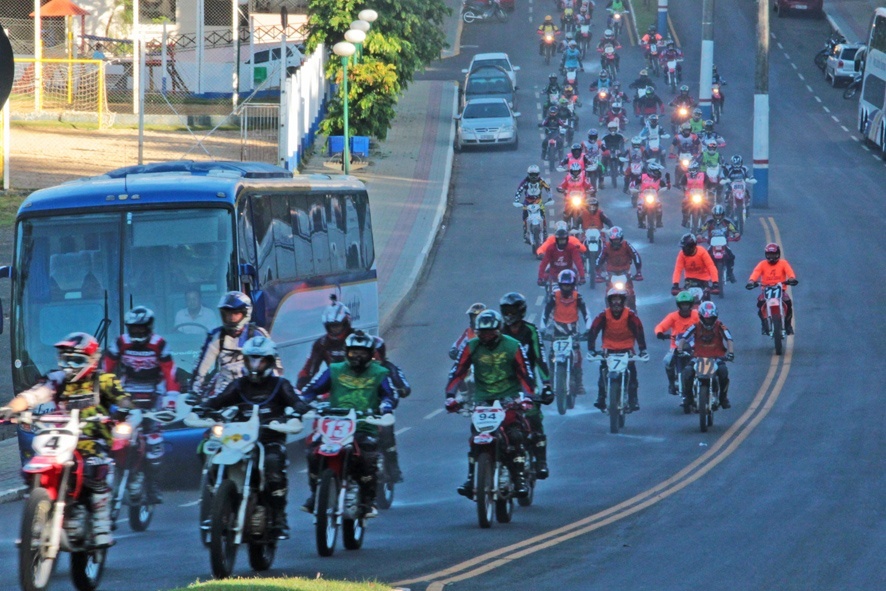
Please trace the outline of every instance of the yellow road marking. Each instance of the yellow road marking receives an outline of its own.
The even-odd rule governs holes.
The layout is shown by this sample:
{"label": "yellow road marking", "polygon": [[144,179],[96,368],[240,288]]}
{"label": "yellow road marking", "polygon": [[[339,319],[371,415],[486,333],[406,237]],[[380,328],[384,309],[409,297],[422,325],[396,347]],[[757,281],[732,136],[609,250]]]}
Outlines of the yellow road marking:
{"label": "yellow road marking", "polygon": [[668,27],[673,40],[674,40],[677,47],[679,48],[681,47],[681,43],[677,34],[669,13],[668,12],[667,19]]}

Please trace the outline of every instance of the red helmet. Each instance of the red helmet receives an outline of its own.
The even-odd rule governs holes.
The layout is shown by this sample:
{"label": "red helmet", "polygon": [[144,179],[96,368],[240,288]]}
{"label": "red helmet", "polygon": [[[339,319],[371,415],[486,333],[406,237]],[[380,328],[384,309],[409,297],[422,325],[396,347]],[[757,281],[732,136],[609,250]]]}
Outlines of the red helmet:
{"label": "red helmet", "polygon": [[710,329],[716,321],[718,317],[718,311],[716,305],[712,302],[706,301],[701,303],[698,309],[699,320],[706,328]]}
{"label": "red helmet", "polygon": [[65,374],[65,381],[70,382],[77,382],[88,378],[98,367],[101,355],[100,346],[97,340],[89,334],[80,332],[73,332],[54,345],[58,350],[59,367]]}
{"label": "red helmet", "polygon": [[765,246],[764,251],[764,255],[766,259],[771,264],[775,264],[780,259],[781,253],[780,246],[775,243],[770,243]]}
{"label": "red helmet", "polygon": [[619,226],[614,226],[609,229],[608,238],[610,242],[615,240],[619,241],[623,240],[624,236],[623,230]]}

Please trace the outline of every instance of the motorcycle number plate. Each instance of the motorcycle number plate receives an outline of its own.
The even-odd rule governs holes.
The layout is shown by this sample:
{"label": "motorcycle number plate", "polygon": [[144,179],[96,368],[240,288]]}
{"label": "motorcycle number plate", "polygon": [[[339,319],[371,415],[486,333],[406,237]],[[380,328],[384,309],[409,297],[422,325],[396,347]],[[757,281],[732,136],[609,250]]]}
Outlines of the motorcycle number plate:
{"label": "motorcycle number plate", "polygon": [[504,421],[505,415],[504,409],[491,407],[476,407],[472,415],[472,423],[476,430],[482,432],[490,431],[496,429]]}
{"label": "motorcycle number plate", "polygon": [[698,377],[710,377],[717,369],[716,359],[712,358],[696,358],[696,373]]}
{"label": "motorcycle number plate", "polygon": [[781,300],[782,296],[782,288],[781,284],[776,284],[778,285],[766,286],[764,288],[764,297],[768,300]]}
{"label": "motorcycle number plate", "polygon": [[627,370],[629,355],[627,354],[610,354],[606,360],[608,369],[610,373],[621,373]]}
{"label": "motorcycle number plate", "polygon": [[341,445],[341,442],[352,435],[356,430],[356,421],[348,418],[325,417],[319,423],[318,428],[324,440],[328,444],[332,444]]}
{"label": "motorcycle number plate", "polygon": [[72,434],[65,432],[60,432],[55,430],[51,430],[34,436],[32,446],[36,455],[54,458],[68,454],[73,451],[77,444],[78,438]]}
{"label": "motorcycle number plate", "polygon": [[712,236],[710,243],[712,247],[725,247],[727,243],[727,239],[722,236]]}
{"label": "motorcycle number plate", "polygon": [[565,354],[572,350],[572,344],[571,339],[562,339],[553,341],[552,345],[552,349],[555,354]]}
{"label": "motorcycle number plate", "polygon": [[484,445],[489,444],[493,442],[494,438],[491,434],[487,433],[481,433],[473,437],[473,443],[480,445]]}

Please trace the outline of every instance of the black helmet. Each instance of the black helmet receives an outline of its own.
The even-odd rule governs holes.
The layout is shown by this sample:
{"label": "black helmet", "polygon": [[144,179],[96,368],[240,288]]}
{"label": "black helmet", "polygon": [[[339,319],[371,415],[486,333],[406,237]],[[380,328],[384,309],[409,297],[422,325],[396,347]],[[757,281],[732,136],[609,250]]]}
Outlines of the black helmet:
{"label": "black helmet", "polygon": [[709,119],[704,122],[704,129],[706,132],[713,133],[714,131],[714,123],[713,121]]}
{"label": "black helmet", "polygon": [[653,127],[658,124],[659,120],[659,118],[657,114],[653,114],[648,117],[648,123],[649,123],[651,127]]}
{"label": "black helmet", "polygon": [[694,254],[696,250],[697,241],[695,236],[691,233],[687,233],[682,236],[680,244],[682,250],[685,255],[690,256]]}
{"label": "black helmet", "polygon": [[681,95],[688,95],[689,91],[689,89],[688,85],[681,85],[680,90]]}
{"label": "black helmet", "polygon": [[566,246],[568,239],[569,235],[568,231],[564,228],[558,228],[554,234],[556,244],[558,248],[562,249]]}
{"label": "black helmet", "polygon": [[578,143],[573,143],[571,147],[571,153],[574,158],[578,158],[580,157],[582,152],[582,148],[580,144]]}
{"label": "black helmet", "polygon": [[650,168],[649,173],[652,178],[656,180],[660,180],[661,178],[661,172],[660,168],[655,167],[657,168]]}
{"label": "black helmet", "polygon": [[142,306],[137,306],[129,311],[124,318],[124,322],[128,336],[131,342],[138,344],[143,344],[149,341],[153,332],[154,320],[154,314],[149,308]]}
{"label": "black helmet", "polygon": [[375,349],[375,339],[361,330],[356,330],[345,339],[345,352],[347,361],[350,367],[357,372],[361,372],[367,368],[372,359]]}
{"label": "black helmet", "polygon": [[505,325],[511,325],[522,320],[527,312],[527,303],[525,297],[521,294],[517,292],[509,292],[500,298],[500,309]]}

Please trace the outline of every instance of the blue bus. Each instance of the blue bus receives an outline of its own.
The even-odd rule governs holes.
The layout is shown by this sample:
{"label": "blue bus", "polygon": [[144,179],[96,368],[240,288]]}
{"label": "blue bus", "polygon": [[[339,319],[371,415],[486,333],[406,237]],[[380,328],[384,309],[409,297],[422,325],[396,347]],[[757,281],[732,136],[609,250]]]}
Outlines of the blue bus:
{"label": "blue bus", "polygon": [[[210,326],[181,320],[187,296],[195,293],[214,316],[220,296],[231,289],[245,291],[254,301],[253,321],[268,329],[278,347],[286,375],[293,381],[313,343],[324,331],[319,317],[333,294],[351,308],[354,326],[375,333],[378,327],[377,279],[369,199],[364,184],[349,176],[301,175],[264,163],[178,161],[127,167],[32,193],[22,204],[16,217],[13,266],[0,268],[0,276],[11,277],[11,348],[13,389],[17,393],[34,385],[38,377],[57,366],[54,344],[71,331],[91,332],[106,346],[121,333],[123,316],[132,306],[145,305],[156,314],[155,331],[167,339],[184,392]],[[191,438],[171,431],[166,440],[172,445]],[[193,454],[194,447],[169,451]]]}

